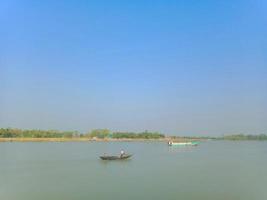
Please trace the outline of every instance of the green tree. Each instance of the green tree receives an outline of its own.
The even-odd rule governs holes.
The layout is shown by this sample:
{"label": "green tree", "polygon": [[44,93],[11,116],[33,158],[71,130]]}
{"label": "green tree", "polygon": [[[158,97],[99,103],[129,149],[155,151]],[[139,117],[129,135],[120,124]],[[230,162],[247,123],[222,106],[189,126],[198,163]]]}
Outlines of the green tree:
{"label": "green tree", "polygon": [[111,133],[110,130],[106,129],[95,129],[93,130],[89,133],[90,138],[91,137],[104,138],[108,137]]}

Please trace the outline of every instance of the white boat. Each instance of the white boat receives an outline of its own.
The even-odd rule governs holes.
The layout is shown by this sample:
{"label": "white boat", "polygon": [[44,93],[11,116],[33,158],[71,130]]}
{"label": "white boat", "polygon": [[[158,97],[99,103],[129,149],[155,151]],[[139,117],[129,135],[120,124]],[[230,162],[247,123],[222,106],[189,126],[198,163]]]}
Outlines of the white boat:
{"label": "white boat", "polygon": [[200,143],[196,141],[188,142],[175,142],[169,141],[168,144],[170,146],[196,146]]}

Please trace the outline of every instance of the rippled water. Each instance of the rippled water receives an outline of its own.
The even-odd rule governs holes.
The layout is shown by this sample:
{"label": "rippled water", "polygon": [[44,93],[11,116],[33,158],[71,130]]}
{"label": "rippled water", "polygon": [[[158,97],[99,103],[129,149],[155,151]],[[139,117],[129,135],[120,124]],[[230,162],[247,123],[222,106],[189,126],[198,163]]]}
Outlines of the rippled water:
{"label": "rippled water", "polygon": [[[196,147],[169,147],[163,142],[116,142],[110,143],[98,142],[34,143],[0,143],[0,200],[85,200],[92,199],[103,200],[107,199],[126,200],[138,199],[143,200],[161,200],[165,199],[176,200],[263,200],[267,200],[267,142],[233,142],[211,141],[202,143]],[[102,161],[97,157],[105,152],[109,153],[118,154],[121,149],[134,154],[133,159],[126,161]]]}

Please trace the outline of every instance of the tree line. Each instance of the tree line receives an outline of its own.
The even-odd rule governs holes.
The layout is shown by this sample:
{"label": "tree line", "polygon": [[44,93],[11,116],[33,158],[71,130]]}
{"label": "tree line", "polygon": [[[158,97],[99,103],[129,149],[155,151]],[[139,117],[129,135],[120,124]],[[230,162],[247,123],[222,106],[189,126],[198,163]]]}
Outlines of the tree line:
{"label": "tree line", "polygon": [[0,138],[66,138],[79,137],[80,135],[81,134],[76,131],[67,131],[49,130],[25,130],[19,129],[5,128],[1,128],[0,131]]}
{"label": "tree line", "polygon": [[166,135],[156,132],[152,132],[146,131],[138,133],[130,132],[111,132],[110,130],[106,129],[95,129],[89,132],[84,134],[80,133],[77,131],[69,131],[47,130],[27,130],[8,128],[0,128],[0,138],[78,138],[102,138],[100,139],[108,138],[121,139],[119,138],[136,139],[155,139],[164,138],[165,136]]}
{"label": "tree line", "polygon": [[165,138],[165,135],[158,132],[152,132],[146,131],[138,133],[132,132],[111,132],[110,130],[106,129],[95,129],[90,132],[84,135],[84,137],[97,138],[105,138],[122,139],[122,138],[129,139],[156,139]]}
{"label": "tree line", "polygon": [[233,135],[226,135],[218,139],[231,140],[267,140],[267,136],[266,134],[252,135],[237,134]]}
{"label": "tree line", "polygon": [[[120,138],[131,139],[156,139],[165,138],[165,135],[158,132],[143,131],[138,133],[134,132],[113,132],[108,129],[95,129],[89,132],[85,133],[81,133],[77,131],[69,131],[47,130],[39,130],[35,129],[31,130],[26,130],[10,128],[0,128],[0,138],[98,138],[102,139],[107,138],[122,139]],[[219,137],[210,137],[204,136],[200,137],[180,136],[170,136],[167,138],[174,139],[182,139],[180,138],[189,139],[196,139],[194,140],[203,139],[228,140],[267,140],[267,135],[265,134],[253,135],[235,134],[233,135],[226,135]]]}

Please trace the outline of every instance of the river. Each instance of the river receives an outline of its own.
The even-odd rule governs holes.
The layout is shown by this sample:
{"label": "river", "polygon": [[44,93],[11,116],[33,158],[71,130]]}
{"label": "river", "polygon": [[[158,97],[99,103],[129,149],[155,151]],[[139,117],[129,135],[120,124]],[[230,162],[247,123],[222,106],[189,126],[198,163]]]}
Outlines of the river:
{"label": "river", "polygon": [[[9,143],[0,143],[0,199],[7,200],[94,200],[147,200],[151,199],[156,200],[258,200],[267,200],[267,142],[245,142],[209,141],[194,147],[169,147],[163,142],[51,142],[21,143],[17,142]],[[117,154],[122,150],[133,154],[132,159],[124,161],[101,161],[98,156],[104,153]]]}

